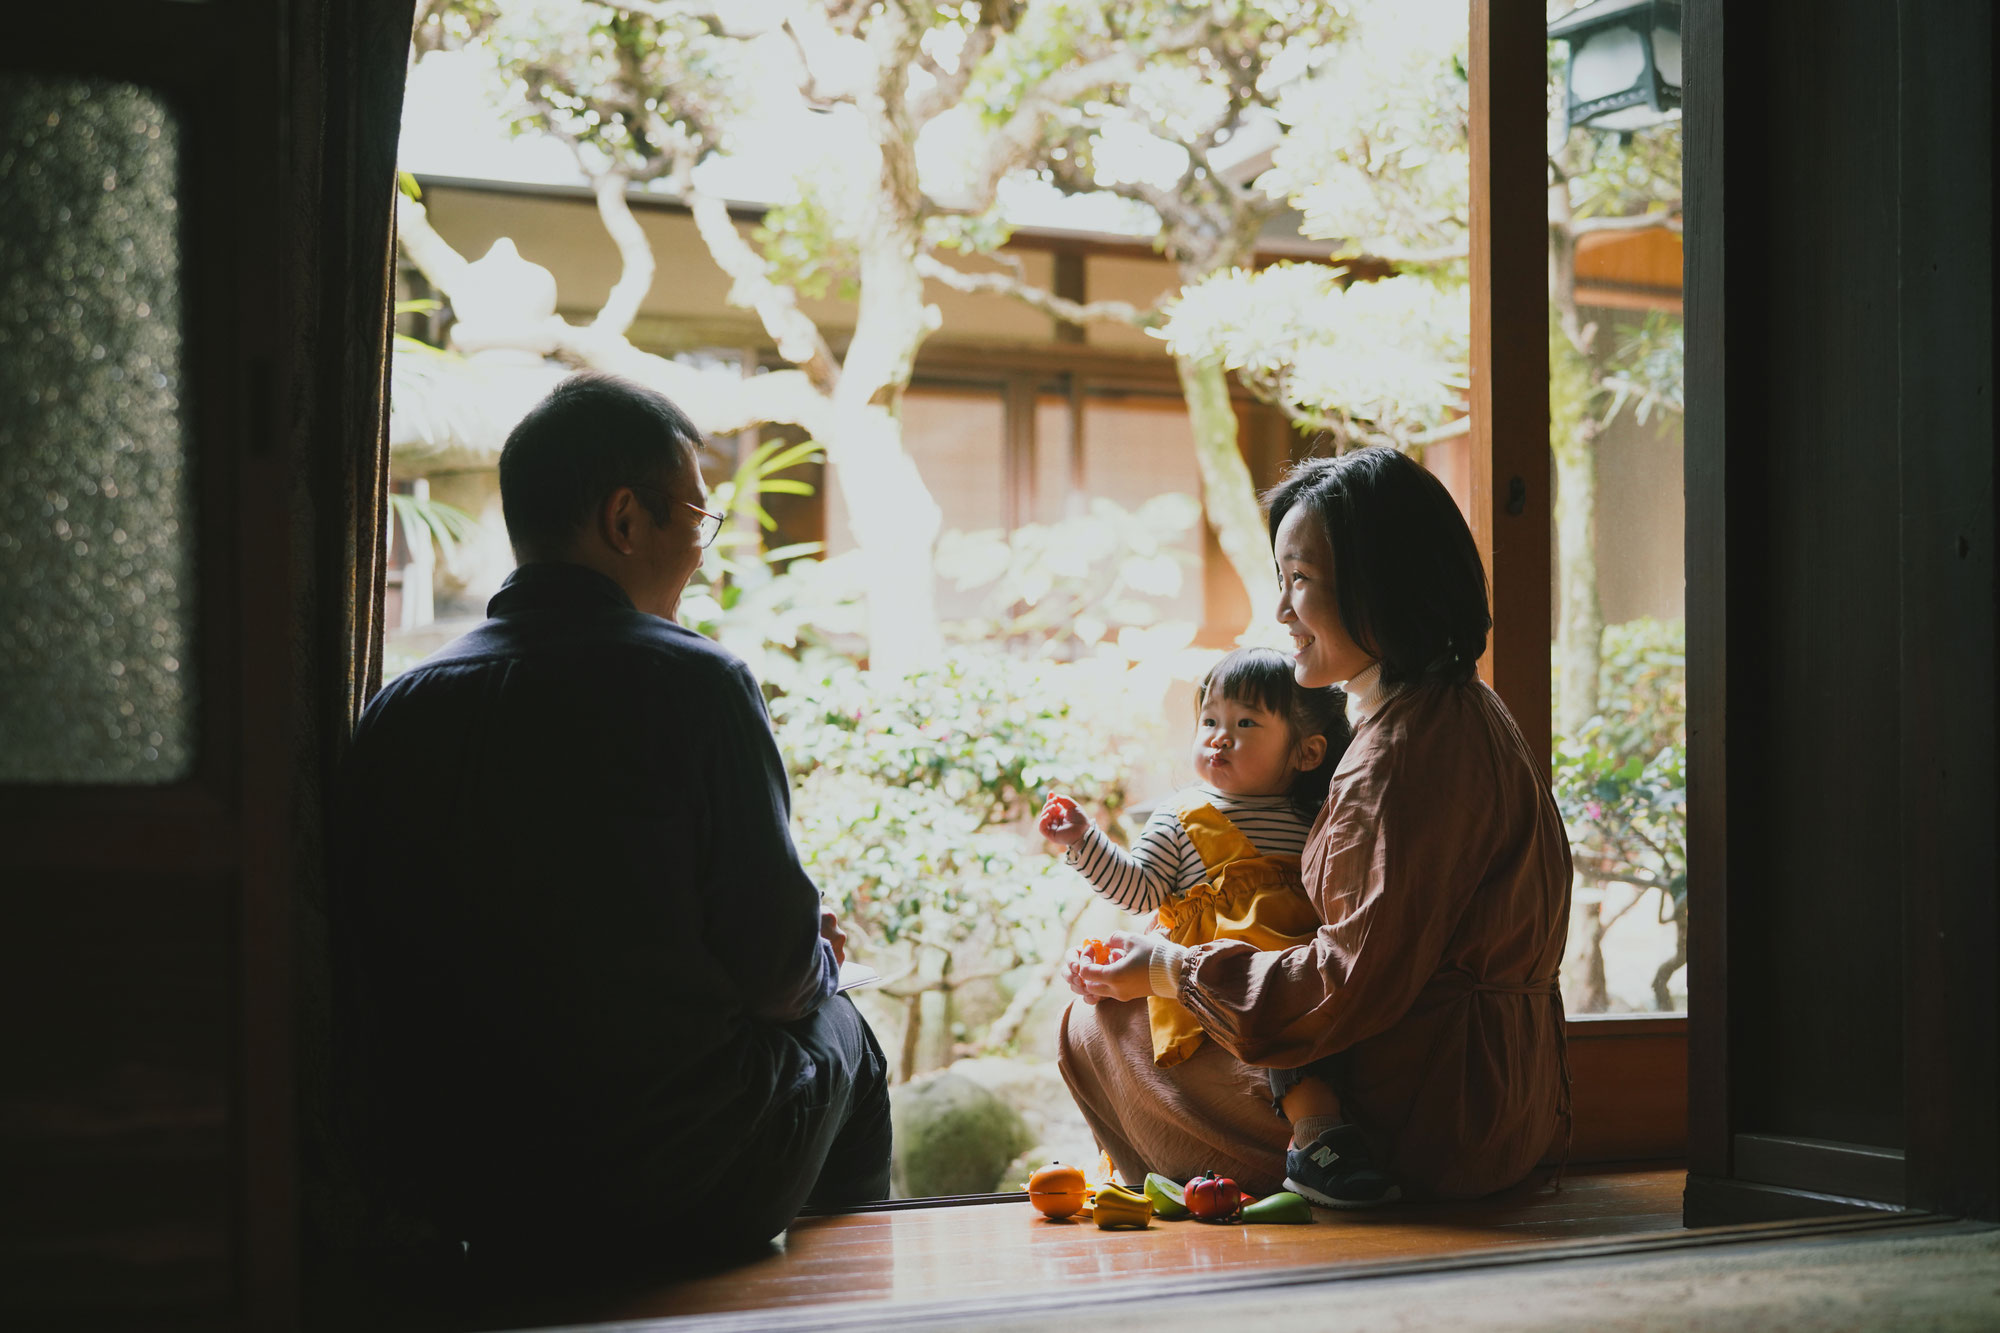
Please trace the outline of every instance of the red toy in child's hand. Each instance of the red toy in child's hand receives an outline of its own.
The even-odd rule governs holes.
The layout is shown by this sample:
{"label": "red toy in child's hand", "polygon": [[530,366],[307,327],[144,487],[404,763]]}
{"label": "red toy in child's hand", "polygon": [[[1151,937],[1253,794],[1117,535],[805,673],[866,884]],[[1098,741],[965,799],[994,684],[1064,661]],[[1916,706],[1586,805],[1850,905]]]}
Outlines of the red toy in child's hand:
{"label": "red toy in child's hand", "polygon": [[1234,1179],[1222,1178],[1211,1172],[1187,1182],[1184,1188],[1184,1201],[1195,1219],[1206,1221],[1224,1221],[1236,1215],[1241,1209],[1243,1196]]}
{"label": "red toy in child's hand", "polygon": [[1078,951],[1098,966],[1107,965],[1113,960],[1109,944],[1101,939],[1092,938],[1084,941]]}

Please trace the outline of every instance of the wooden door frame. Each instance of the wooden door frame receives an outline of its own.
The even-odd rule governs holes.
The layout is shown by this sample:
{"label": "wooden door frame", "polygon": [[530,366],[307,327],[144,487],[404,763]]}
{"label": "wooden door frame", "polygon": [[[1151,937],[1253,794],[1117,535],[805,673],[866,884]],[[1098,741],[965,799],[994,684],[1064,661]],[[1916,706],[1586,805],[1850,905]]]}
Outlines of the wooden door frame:
{"label": "wooden door frame", "polygon": [[[1521,0],[1469,0],[1471,389],[1472,527],[1490,579],[1494,626],[1480,673],[1497,692],[1548,770],[1552,733],[1550,644],[1552,563],[1547,254],[1546,27],[1543,6]],[[1568,1024],[1578,1115],[1576,1162],[1679,1157],[1686,1148],[1688,1019],[1680,1015],[1574,1018]],[[1708,880],[1691,875],[1703,899],[1697,921],[1711,910]]]}
{"label": "wooden door frame", "polygon": [[1498,693],[1547,769],[1552,731],[1550,685],[1551,598],[1547,240],[1546,62],[1548,45],[1543,6],[1523,0],[1470,0],[1469,64],[1472,526],[1490,582],[1494,627],[1480,673]]}

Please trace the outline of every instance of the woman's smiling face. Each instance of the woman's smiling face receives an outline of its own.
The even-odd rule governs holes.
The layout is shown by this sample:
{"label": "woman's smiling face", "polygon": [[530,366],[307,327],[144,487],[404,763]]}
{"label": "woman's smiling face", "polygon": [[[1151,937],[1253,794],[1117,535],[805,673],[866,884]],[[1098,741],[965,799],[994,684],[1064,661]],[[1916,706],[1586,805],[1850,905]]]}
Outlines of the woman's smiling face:
{"label": "woman's smiling face", "polygon": [[1351,639],[1339,613],[1331,547],[1319,521],[1306,505],[1300,503],[1287,512],[1277,531],[1275,551],[1280,583],[1278,618],[1294,637],[1294,678],[1300,685],[1319,689],[1358,676],[1374,660]]}

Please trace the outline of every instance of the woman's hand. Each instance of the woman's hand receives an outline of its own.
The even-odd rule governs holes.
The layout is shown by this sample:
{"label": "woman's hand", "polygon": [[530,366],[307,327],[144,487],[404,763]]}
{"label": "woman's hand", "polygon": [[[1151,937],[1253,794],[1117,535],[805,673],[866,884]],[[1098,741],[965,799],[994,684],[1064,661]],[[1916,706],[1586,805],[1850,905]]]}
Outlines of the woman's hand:
{"label": "woman's hand", "polygon": [[1088,1003],[1095,1004],[1099,999],[1130,1000],[1151,995],[1149,974],[1153,949],[1153,937],[1146,935],[1121,932],[1108,937],[1112,961],[1104,966],[1092,962],[1079,950],[1066,961],[1064,977],[1071,990]]}
{"label": "woman's hand", "polygon": [[1091,823],[1072,799],[1051,793],[1038,819],[1038,828],[1045,838],[1063,847],[1072,847],[1083,839]]}

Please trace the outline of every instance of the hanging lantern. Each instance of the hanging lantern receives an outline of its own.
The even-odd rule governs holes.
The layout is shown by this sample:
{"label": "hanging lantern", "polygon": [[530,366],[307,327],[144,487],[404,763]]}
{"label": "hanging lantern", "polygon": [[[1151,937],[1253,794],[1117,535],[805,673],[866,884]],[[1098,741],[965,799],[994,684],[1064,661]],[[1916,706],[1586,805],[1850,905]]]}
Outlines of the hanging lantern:
{"label": "hanging lantern", "polygon": [[1568,43],[1566,124],[1626,133],[1656,125],[1681,115],[1681,5],[1678,0],[1594,0],[1547,26],[1548,38]]}

